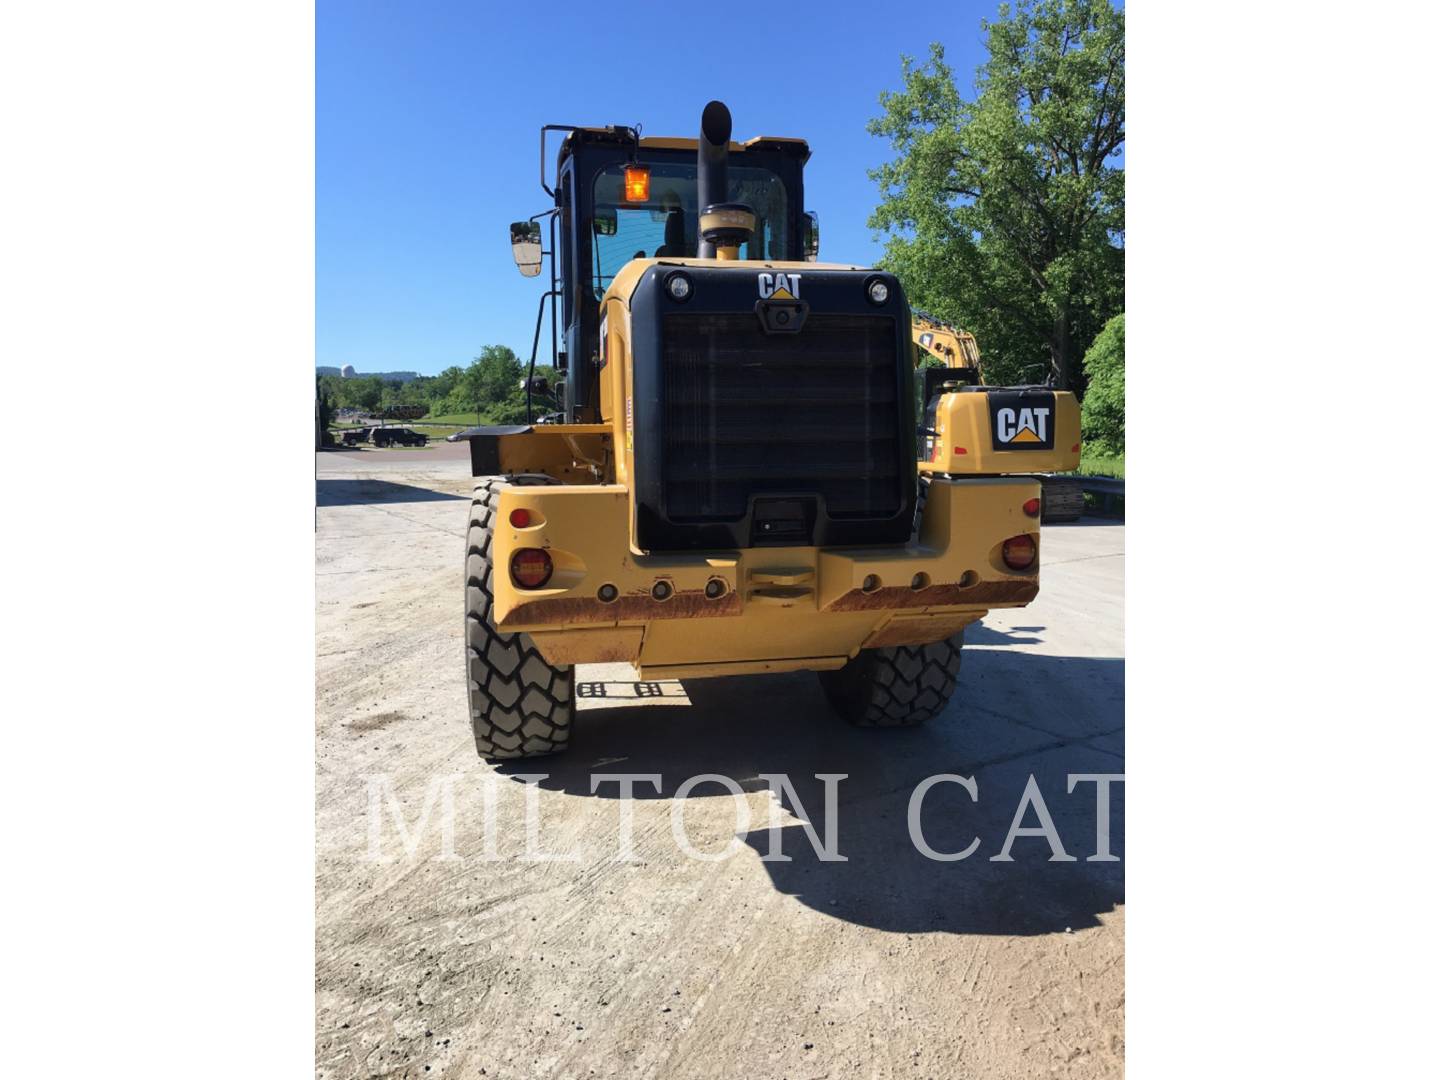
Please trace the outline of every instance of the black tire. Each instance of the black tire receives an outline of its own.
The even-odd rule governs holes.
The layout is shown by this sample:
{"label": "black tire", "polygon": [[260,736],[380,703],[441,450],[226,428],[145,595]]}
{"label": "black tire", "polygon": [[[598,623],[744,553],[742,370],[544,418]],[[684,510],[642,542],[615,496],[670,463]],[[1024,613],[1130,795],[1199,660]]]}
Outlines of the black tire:
{"label": "black tire", "polygon": [[477,750],[483,758],[495,760],[542,756],[568,748],[573,713],[574,667],[550,665],[526,633],[503,634],[494,627],[492,616],[493,596],[491,556],[494,522],[499,490],[508,485],[555,482],[546,477],[494,477],[475,487],[467,538],[466,575],[466,642],[468,703]]}
{"label": "black tire", "polygon": [[[861,651],[838,670],[817,672],[821,686],[835,710],[851,724],[860,727],[904,727],[920,725],[942,712],[953,693],[960,668],[963,632],[945,640],[924,645],[886,647]],[[914,532],[918,537],[931,479],[923,473],[918,479]]]}
{"label": "black tire", "polygon": [[928,491],[931,481],[931,476],[924,474],[919,474],[917,482],[917,493],[912,533],[918,538],[928,495]]}
{"label": "black tire", "polygon": [[920,725],[942,712],[953,694],[960,667],[964,632],[942,641],[923,645],[908,645],[862,650],[839,670],[818,672],[819,681],[835,710],[852,725],[860,727],[907,727]]}
{"label": "black tire", "polygon": [[1085,506],[1084,492],[1079,480],[1049,476],[1042,478],[1042,512],[1041,519],[1043,524],[1062,523],[1077,521],[1083,515]]}

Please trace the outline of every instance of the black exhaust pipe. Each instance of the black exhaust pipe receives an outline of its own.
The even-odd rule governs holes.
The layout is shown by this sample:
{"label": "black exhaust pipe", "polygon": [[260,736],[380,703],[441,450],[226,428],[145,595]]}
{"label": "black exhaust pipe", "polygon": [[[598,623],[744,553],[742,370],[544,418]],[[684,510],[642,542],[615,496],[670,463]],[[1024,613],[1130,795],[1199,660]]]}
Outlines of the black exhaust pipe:
{"label": "black exhaust pipe", "polygon": [[[732,131],[732,119],[728,106],[717,100],[711,100],[703,110],[697,157],[697,182],[698,210],[702,211],[708,206],[728,203],[727,169],[728,159],[728,146]],[[715,245],[701,236],[699,240],[698,253],[701,258],[715,258]]]}

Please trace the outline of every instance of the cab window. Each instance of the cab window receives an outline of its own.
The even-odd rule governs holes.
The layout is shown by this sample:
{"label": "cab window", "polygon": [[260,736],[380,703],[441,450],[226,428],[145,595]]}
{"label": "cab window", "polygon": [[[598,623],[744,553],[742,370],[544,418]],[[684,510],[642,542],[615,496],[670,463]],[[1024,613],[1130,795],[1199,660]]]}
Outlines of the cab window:
{"label": "cab window", "polygon": [[[589,269],[594,295],[599,300],[624,265],[634,258],[695,257],[698,247],[697,165],[690,163],[651,164],[649,198],[644,202],[627,202],[623,196],[624,164],[615,164],[599,172],[594,183],[591,221],[593,264]],[[741,247],[741,260],[783,260],[792,258],[786,225],[788,209],[784,185],[776,174],[767,169],[736,164],[733,156],[728,171],[729,201],[747,204],[757,213],[757,229],[750,242]]]}

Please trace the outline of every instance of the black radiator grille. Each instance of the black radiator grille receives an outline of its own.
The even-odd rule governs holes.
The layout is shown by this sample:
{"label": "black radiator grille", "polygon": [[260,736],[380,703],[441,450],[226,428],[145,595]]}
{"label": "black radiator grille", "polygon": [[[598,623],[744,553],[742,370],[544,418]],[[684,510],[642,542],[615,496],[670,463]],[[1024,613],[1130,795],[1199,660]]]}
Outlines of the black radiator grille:
{"label": "black radiator grille", "polygon": [[899,512],[901,500],[900,470],[913,464],[899,459],[895,324],[891,317],[811,313],[799,334],[764,334],[755,314],[686,314],[665,315],[663,322],[662,394],[664,439],[662,472],[667,516],[673,521],[735,520],[745,515],[751,494],[810,494],[822,496],[831,518],[885,518]]}

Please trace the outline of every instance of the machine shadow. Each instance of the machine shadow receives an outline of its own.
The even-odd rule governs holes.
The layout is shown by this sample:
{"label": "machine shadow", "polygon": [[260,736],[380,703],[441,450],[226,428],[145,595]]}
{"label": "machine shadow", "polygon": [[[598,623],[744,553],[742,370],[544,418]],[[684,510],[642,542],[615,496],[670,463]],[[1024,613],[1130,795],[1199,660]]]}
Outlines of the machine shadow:
{"label": "machine shadow", "polygon": [[397,503],[409,503],[463,499],[464,496],[384,480],[347,478],[316,480],[316,507]]}
{"label": "machine shadow", "polygon": [[[594,773],[660,773],[660,790],[637,784],[635,798],[670,799],[691,776],[709,773],[730,777],[747,793],[768,788],[764,775],[785,774],[794,792],[785,791],[776,851],[787,861],[763,859],[772,851],[768,821],[755,818],[741,838],[761,860],[775,888],[823,914],[868,927],[909,933],[1042,934],[1089,927],[1123,901],[1123,862],[1086,861],[1097,853],[1096,784],[1083,781],[1067,792],[1069,774],[1123,774],[1123,659],[1043,656],[981,647],[967,652],[959,685],[948,712],[922,728],[883,730],[851,729],[833,714],[813,674],[689,681],[690,707],[596,708],[577,713],[575,746],[565,758],[502,764],[501,775],[548,773],[540,786],[584,797],[617,798],[618,783],[593,783]],[[1070,862],[1052,862],[1048,839],[1023,835],[1014,841],[1011,861],[996,862],[1032,774]],[[955,782],[938,782],[925,793],[918,812],[922,840],[935,852],[956,853],[979,841],[972,855],[957,861],[936,861],[917,850],[908,824],[912,794],[920,782],[939,773],[974,778],[978,799]],[[1123,783],[1110,785],[1109,851],[1123,860]],[[832,827],[840,862],[821,857],[800,822],[809,821],[822,841]],[[833,819],[826,814],[826,786],[818,774],[842,774]],[[724,786],[710,780],[694,788],[689,798],[729,797]],[[1021,824],[1034,830],[1039,819],[1032,807]]]}

